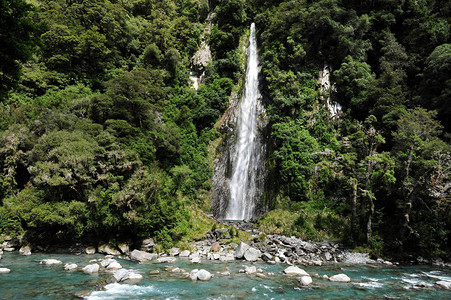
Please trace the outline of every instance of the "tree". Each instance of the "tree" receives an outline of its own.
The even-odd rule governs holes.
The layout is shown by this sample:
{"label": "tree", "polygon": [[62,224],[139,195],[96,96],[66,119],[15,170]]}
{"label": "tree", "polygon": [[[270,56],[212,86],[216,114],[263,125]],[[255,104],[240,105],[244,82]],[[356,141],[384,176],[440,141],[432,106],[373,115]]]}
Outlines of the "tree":
{"label": "tree", "polygon": [[24,62],[30,59],[39,40],[38,36],[40,31],[39,27],[33,23],[29,16],[33,9],[32,5],[23,0],[1,0],[0,3],[0,91],[0,101],[5,99],[8,92],[11,88],[15,87],[19,79],[21,67],[20,62]]}

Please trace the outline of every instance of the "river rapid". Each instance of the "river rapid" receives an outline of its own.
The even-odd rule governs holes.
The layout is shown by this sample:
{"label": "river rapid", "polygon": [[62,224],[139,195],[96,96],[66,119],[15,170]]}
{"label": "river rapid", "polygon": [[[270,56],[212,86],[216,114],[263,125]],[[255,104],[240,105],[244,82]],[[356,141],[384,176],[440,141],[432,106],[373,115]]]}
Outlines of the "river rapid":
{"label": "river rapid", "polygon": [[[254,263],[239,260],[231,262],[204,261],[200,264],[193,264],[186,258],[178,258],[174,265],[188,272],[194,269],[205,269],[215,276],[207,282],[195,281],[185,278],[179,273],[172,273],[164,270],[169,264],[159,264],[152,262],[138,263],[125,258],[117,257],[115,258],[125,269],[143,275],[143,279],[136,281],[127,281],[120,283],[109,283],[112,273],[108,271],[101,271],[97,274],[86,274],[80,269],[94,260],[99,261],[105,257],[99,254],[87,255],[34,253],[30,256],[21,256],[16,252],[4,254],[0,262],[0,268],[8,268],[12,271],[7,274],[0,274],[0,299],[74,299],[80,297],[87,299],[302,299],[451,299],[451,291],[437,286],[436,282],[441,280],[451,282],[451,268],[421,265],[409,266],[366,265],[355,265],[335,264],[323,266],[300,266],[312,276],[313,282],[309,287],[302,287],[298,282],[297,278],[284,275],[283,270],[289,265],[281,263],[273,265],[262,262]],[[343,273],[352,278],[350,283],[331,282],[321,277],[325,275],[330,276]],[[248,275],[239,271],[253,264],[267,277],[263,278],[254,274]],[[49,258],[59,259],[63,264],[48,266],[38,264],[41,260]],[[71,271],[65,271],[63,266],[68,263],[78,264],[78,269]],[[160,272],[156,275],[150,273],[156,270]],[[226,271],[231,275],[220,275]]]}

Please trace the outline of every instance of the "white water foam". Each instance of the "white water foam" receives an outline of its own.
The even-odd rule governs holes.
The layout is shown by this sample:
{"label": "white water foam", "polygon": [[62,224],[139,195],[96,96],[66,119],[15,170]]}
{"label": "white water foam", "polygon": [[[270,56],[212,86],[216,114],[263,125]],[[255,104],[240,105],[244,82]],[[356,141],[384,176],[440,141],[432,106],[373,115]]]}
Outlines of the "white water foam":
{"label": "white water foam", "polygon": [[138,296],[145,295],[154,291],[156,289],[152,286],[141,286],[125,284],[113,283],[114,284],[109,284],[105,286],[105,291],[94,291],[85,299],[92,300],[118,299],[123,299],[131,296],[135,297]]}

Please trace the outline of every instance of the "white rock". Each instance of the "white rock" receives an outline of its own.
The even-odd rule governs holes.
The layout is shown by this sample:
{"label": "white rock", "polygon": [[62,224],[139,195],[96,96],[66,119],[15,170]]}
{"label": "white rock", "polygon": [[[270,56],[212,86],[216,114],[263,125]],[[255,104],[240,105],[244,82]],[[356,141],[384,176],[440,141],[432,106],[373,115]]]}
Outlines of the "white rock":
{"label": "white rock", "polygon": [[103,259],[105,260],[101,260],[100,265],[101,263],[101,266],[105,268],[109,266],[112,263],[117,261],[113,259]]}
{"label": "white rock", "polygon": [[201,262],[201,258],[199,257],[194,257],[191,259],[191,263],[196,264],[200,264]]}
{"label": "white rock", "polygon": [[39,262],[41,263],[39,264],[48,265],[62,264],[62,262],[58,260],[54,259],[45,259]]}
{"label": "white rock", "polygon": [[96,251],[95,247],[87,247],[85,250],[86,254],[91,255],[96,253]]}
{"label": "white rock", "polygon": [[288,266],[284,271],[284,273],[288,275],[305,276],[309,276],[309,274],[305,271],[296,266]]}
{"label": "white rock", "polygon": [[197,269],[195,269],[191,271],[189,276],[191,280],[196,281],[197,279],[197,274],[199,270]]}
{"label": "white rock", "polygon": [[15,251],[15,248],[13,247],[6,247],[2,249],[6,252],[11,252]]}
{"label": "white rock", "polygon": [[299,281],[301,285],[306,286],[310,285],[312,282],[312,278],[309,276],[303,276],[299,278]]}
{"label": "white rock", "polygon": [[222,256],[218,253],[215,253],[211,256],[213,256],[213,260],[220,260],[218,259]]}
{"label": "white rock", "polygon": [[100,267],[97,263],[93,263],[95,264],[92,264],[85,266],[82,270],[87,273],[97,273],[99,271]]}
{"label": "white rock", "polygon": [[245,269],[245,273],[248,274],[252,274],[257,272],[256,267],[254,266],[246,266]]}
{"label": "white rock", "polygon": [[115,262],[112,262],[108,265],[106,269],[109,270],[117,270],[122,269],[122,266],[117,261],[113,261]]}
{"label": "white rock", "polygon": [[229,271],[226,271],[218,273],[223,276],[229,276],[230,274],[230,272]]}
{"label": "white rock", "polygon": [[170,257],[171,256],[175,256],[179,255],[180,251],[180,249],[178,248],[171,248],[169,252]]}
{"label": "white rock", "polygon": [[145,251],[136,250],[135,248],[130,254],[130,259],[135,260],[141,262],[149,261],[158,256],[154,253],[149,253]]}
{"label": "white rock", "polygon": [[128,271],[124,269],[122,269],[115,271],[113,274],[113,278],[114,278],[116,282],[121,282],[128,279],[130,274]]}
{"label": "white rock", "polygon": [[203,269],[202,269],[197,272],[197,279],[202,281],[206,281],[210,280],[212,276],[211,277],[211,273]]}
{"label": "white rock", "polygon": [[103,254],[114,255],[114,256],[122,254],[118,251],[119,250],[114,249],[114,247],[108,244],[103,244],[98,247],[98,252]]}
{"label": "white rock", "polygon": [[135,273],[129,273],[128,279],[131,280],[139,280],[143,279],[143,276],[141,274]]}
{"label": "white rock", "polygon": [[343,274],[336,274],[338,275],[331,276],[329,279],[330,281],[335,282],[350,282],[351,280],[347,275]]}
{"label": "white rock", "polygon": [[19,250],[19,254],[25,256],[30,256],[31,254],[31,247],[28,245],[24,245],[26,246],[22,246]]}
{"label": "white rock", "polygon": [[223,262],[234,261],[235,259],[235,258],[234,254],[230,253],[229,253],[224,256],[222,256],[218,259]]}
{"label": "white rock", "polygon": [[11,270],[7,268],[0,268],[0,274],[6,274],[11,272]]}
{"label": "white rock", "polygon": [[161,257],[156,260],[157,263],[175,263],[177,259],[174,257]]}
{"label": "white rock", "polygon": [[447,281],[439,281],[435,283],[437,284],[435,285],[437,285],[443,288],[447,289],[451,289],[451,282]]}
{"label": "white rock", "polygon": [[257,261],[261,256],[261,251],[252,247],[251,247],[244,253],[244,258],[248,261],[252,261],[250,262]]}
{"label": "white rock", "polygon": [[240,243],[236,249],[235,252],[235,257],[240,259],[241,257],[242,259],[245,253],[250,247],[249,245],[243,242],[240,242]]}
{"label": "white rock", "polygon": [[185,250],[181,252],[180,252],[179,256],[182,257],[189,257],[190,253],[190,252],[189,250]]}
{"label": "white rock", "polygon": [[78,265],[77,267],[77,264],[65,264],[64,266],[64,270],[70,271],[73,270],[77,269]]}
{"label": "white rock", "polygon": [[148,238],[144,240],[143,239],[140,250],[145,251],[152,251],[155,245],[155,244],[152,238]]}
{"label": "white rock", "polygon": [[326,280],[330,279],[329,278],[327,275],[323,275],[322,278]]}

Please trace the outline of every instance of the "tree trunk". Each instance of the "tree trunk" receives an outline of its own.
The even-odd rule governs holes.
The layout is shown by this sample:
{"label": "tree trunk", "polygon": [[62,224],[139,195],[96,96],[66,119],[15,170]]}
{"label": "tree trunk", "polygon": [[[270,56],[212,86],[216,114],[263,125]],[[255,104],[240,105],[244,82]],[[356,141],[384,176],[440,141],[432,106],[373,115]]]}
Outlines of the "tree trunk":
{"label": "tree trunk", "polygon": [[355,178],[351,180],[352,190],[353,188],[352,205],[352,211],[351,228],[354,244],[357,240],[357,236],[358,238],[356,225],[357,217],[357,178],[356,180]]}

